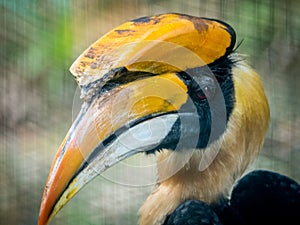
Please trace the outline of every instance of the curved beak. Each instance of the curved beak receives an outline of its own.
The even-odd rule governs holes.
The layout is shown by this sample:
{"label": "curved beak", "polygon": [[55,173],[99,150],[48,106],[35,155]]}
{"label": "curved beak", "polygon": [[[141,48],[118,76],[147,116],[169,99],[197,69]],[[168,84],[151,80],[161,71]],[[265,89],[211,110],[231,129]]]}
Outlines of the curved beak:
{"label": "curved beak", "polygon": [[[45,225],[81,188],[99,174],[120,161],[139,152],[143,152],[150,151],[160,144],[172,129],[179,116],[177,113],[181,106],[187,102],[188,97],[186,84],[174,73],[167,73],[137,80],[117,86],[108,91],[94,93],[92,102],[84,103],[81,111],[63,141],[56,155],[49,173],[44,192],[40,209],[38,224]],[[154,129],[149,137],[149,132],[144,132],[149,126]]]}

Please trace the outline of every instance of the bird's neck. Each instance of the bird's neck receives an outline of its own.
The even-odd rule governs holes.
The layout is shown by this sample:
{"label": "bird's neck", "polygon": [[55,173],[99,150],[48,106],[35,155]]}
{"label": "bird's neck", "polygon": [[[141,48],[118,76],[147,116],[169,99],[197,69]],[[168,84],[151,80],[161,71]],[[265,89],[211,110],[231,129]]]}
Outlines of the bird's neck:
{"label": "bird's neck", "polygon": [[259,76],[244,63],[237,63],[233,69],[235,89],[235,106],[227,124],[227,129],[221,137],[207,148],[203,150],[199,149],[192,151],[177,151],[163,150],[158,155],[158,182],[156,188],[153,192],[146,200],[140,210],[140,225],[158,225],[163,223],[167,215],[169,215],[183,202],[190,199],[200,200],[211,204],[220,198],[228,196],[235,180],[240,177],[248,166],[258,154],[261,147],[268,127],[269,117],[269,110],[268,105]]}
{"label": "bird's neck", "polygon": [[[235,175],[232,172],[236,165],[233,161],[237,159],[221,150],[216,155],[214,151],[218,150],[220,146],[220,141],[206,150],[196,150],[190,154],[190,159],[178,170],[177,168],[183,157],[181,153],[165,150],[160,153],[158,157],[158,177],[159,181],[155,190],[147,199],[140,210],[140,225],[158,225],[163,223],[167,215],[171,214],[180,204],[187,200],[191,199],[200,200],[209,203],[215,202],[220,198],[228,195],[235,179]],[[216,158],[211,161],[209,159],[211,156],[207,153],[211,153]]]}
{"label": "bird's neck", "polygon": [[231,189],[236,179],[240,177],[252,160],[253,156],[248,154],[256,155],[258,152],[258,145],[252,145],[256,147],[250,151],[248,143],[246,144],[244,132],[246,132],[247,128],[238,127],[240,132],[237,132],[237,126],[229,126],[227,130],[219,140],[215,142],[205,149],[199,149],[192,151],[185,151],[177,152],[166,150],[161,151],[158,156],[158,182],[156,187],[152,194],[147,198],[140,210],[140,225],[158,225],[163,224],[167,215],[170,215],[181,203],[191,199],[204,201],[209,204],[216,202],[221,198],[228,197]]}

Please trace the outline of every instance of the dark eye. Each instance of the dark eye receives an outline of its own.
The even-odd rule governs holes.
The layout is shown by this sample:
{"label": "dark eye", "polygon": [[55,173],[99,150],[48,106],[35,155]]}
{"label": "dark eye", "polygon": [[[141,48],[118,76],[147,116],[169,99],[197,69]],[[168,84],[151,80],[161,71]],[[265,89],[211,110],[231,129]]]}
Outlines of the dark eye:
{"label": "dark eye", "polygon": [[216,85],[214,79],[210,77],[206,76],[202,76],[197,83],[196,95],[199,99],[200,100],[211,99],[215,94],[216,89]]}

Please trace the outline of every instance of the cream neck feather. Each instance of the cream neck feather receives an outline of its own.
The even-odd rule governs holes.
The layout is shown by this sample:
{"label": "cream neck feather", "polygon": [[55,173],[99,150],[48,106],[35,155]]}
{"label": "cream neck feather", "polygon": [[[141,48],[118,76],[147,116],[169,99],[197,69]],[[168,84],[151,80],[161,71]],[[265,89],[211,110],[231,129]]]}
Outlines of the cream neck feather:
{"label": "cream neck feather", "polygon": [[158,225],[163,223],[167,215],[171,214],[180,204],[187,200],[192,199],[201,200],[205,202],[210,203],[217,201],[221,197],[228,196],[235,180],[240,177],[248,166],[258,154],[263,143],[264,137],[268,127],[269,117],[269,108],[259,76],[253,70],[241,62],[236,64],[232,71],[235,90],[235,97],[236,103],[228,122],[226,131],[221,137],[207,148],[203,150],[199,150],[180,152],[165,150],[158,153],[158,182],[156,187],[152,194],[147,198],[140,210],[140,225]]}

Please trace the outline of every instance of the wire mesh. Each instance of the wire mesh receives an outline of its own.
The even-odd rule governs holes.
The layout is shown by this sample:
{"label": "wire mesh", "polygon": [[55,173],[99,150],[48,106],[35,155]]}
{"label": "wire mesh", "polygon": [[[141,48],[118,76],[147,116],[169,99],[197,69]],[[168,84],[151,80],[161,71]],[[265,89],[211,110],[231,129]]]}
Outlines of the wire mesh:
{"label": "wire mesh", "polygon": [[[262,76],[271,109],[271,123],[265,144],[259,157],[251,168],[265,168],[280,172],[300,181],[299,151],[300,147],[300,101],[299,53],[300,41],[300,2],[291,0],[277,1],[228,0],[224,1],[192,0],[181,1],[177,0],[143,0],[139,1],[119,0],[111,1],[99,0],[84,0],[80,1],[62,0],[33,1],[27,0],[0,0],[0,63],[1,67],[0,84],[0,132],[0,221],[4,224],[36,224],[43,190],[48,171],[55,153],[72,122],[72,111],[73,97],[76,91],[76,83],[68,71],[69,67],[79,54],[106,32],[125,21],[142,16],[171,12],[184,13],[197,16],[221,19],[232,25],[236,29],[238,42],[243,42],[237,51],[246,55],[249,62]],[[124,186],[99,177],[80,192],[56,217],[50,224],[136,224],[138,219],[137,211],[154,186],[136,187]],[[145,159],[136,158],[137,162]]]}

